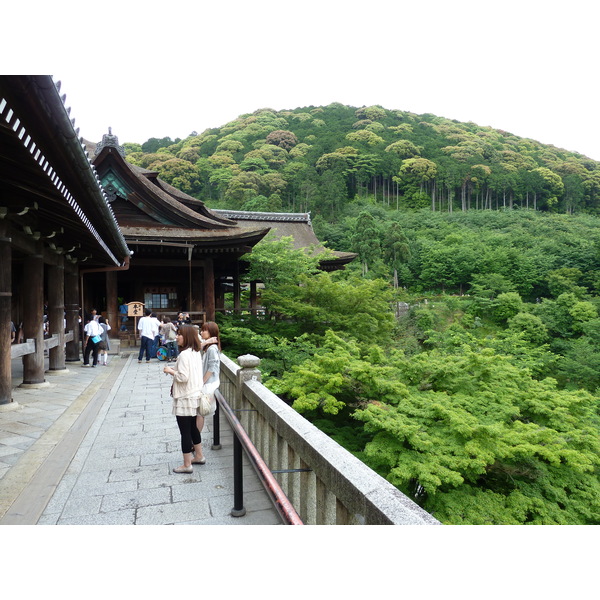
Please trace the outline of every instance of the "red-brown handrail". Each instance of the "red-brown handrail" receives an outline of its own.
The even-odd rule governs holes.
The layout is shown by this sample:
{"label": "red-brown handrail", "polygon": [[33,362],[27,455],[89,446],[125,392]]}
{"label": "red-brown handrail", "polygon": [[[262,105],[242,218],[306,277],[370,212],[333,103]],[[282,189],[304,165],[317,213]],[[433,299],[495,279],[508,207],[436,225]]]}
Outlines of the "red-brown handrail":
{"label": "red-brown handrail", "polygon": [[246,432],[232,409],[218,389],[215,394],[217,400],[234,433],[234,508],[232,512],[233,516],[241,516],[245,514],[243,506],[243,497],[241,452],[242,446],[246,451],[247,455],[271,499],[276,509],[286,524],[293,525],[303,525],[303,522],[263,459]]}

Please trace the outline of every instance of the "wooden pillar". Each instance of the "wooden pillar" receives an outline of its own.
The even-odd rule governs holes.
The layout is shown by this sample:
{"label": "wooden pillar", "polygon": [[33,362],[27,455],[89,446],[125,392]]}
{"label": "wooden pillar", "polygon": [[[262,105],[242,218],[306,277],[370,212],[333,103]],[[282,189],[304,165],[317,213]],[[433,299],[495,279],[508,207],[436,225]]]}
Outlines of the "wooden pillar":
{"label": "wooden pillar", "polygon": [[250,281],[250,311],[252,316],[257,316],[257,281]]}
{"label": "wooden pillar", "polygon": [[203,298],[204,282],[204,276],[203,269],[194,268],[190,270],[191,284],[191,299],[188,299],[187,308],[188,311],[200,311],[204,310]]}
{"label": "wooden pillar", "polygon": [[109,333],[109,337],[117,337],[120,325],[118,318],[117,280],[117,271],[106,271],[106,300],[107,304],[106,308],[107,314],[107,319],[111,329]]}
{"label": "wooden pillar", "polygon": [[10,329],[12,289],[12,257],[11,240],[8,236],[8,223],[0,219],[0,406],[12,402],[11,346],[11,336]]}
{"label": "wooden pillar", "polygon": [[64,340],[65,326],[64,322],[65,314],[65,300],[64,302],[65,291],[64,258],[58,255],[56,265],[51,265],[48,270],[48,305],[49,333],[52,335],[57,335],[59,340],[58,345],[49,349],[49,371],[59,371],[65,369],[65,344]]}
{"label": "wooden pillar", "polygon": [[234,309],[234,313],[241,313],[241,293],[239,277],[239,264],[236,260],[235,267],[233,277],[233,293]]}
{"label": "wooden pillar", "polygon": [[225,289],[223,280],[215,283],[215,310],[224,311],[225,307]]}
{"label": "wooden pillar", "polygon": [[65,358],[66,362],[76,362],[80,360],[79,346],[80,334],[79,309],[79,276],[77,266],[70,263],[65,264],[65,298],[66,326],[67,330],[73,332],[73,340],[66,344],[66,350]]}
{"label": "wooden pillar", "polygon": [[204,262],[204,309],[206,313],[206,321],[215,321],[215,293],[214,268],[212,259],[206,259]]}
{"label": "wooden pillar", "polygon": [[26,258],[24,265],[24,287],[23,292],[28,298],[23,324],[24,336],[26,340],[31,339],[35,340],[35,353],[23,356],[23,383],[27,385],[44,383],[44,343],[43,328],[44,294],[43,288],[44,278],[44,265],[41,245],[37,254],[31,255]]}

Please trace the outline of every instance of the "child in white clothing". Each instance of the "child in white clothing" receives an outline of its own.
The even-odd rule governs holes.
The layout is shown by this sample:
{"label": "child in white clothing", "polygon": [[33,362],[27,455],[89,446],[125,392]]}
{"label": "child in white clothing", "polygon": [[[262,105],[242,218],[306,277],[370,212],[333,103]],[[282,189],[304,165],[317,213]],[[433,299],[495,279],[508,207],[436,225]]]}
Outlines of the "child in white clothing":
{"label": "child in white clothing", "polygon": [[111,328],[108,322],[103,316],[98,317],[98,321],[102,329],[101,340],[99,347],[100,352],[99,357],[99,363],[107,367],[109,344],[109,342],[107,333]]}

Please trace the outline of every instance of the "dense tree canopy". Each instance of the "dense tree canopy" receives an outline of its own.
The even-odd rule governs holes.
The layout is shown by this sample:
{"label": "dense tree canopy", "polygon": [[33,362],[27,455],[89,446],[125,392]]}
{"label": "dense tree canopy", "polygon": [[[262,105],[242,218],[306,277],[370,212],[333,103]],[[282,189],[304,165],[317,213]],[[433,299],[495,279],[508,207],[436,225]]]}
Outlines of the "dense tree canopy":
{"label": "dense tree canopy", "polygon": [[[339,274],[315,273],[308,264],[288,258],[294,277],[272,278],[261,298],[270,319],[243,324],[230,317],[224,323],[224,339],[236,352],[251,351],[263,357],[265,382],[272,390],[446,524],[600,524],[600,322],[596,281],[600,222],[596,218],[526,212],[496,213],[484,219],[482,213],[435,214],[430,211],[381,213],[365,204],[357,215],[348,214],[338,223],[321,223],[328,239],[345,240],[364,257]],[[279,264],[274,255],[294,252],[266,241],[264,250],[248,256],[255,277],[266,256],[270,264]],[[401,315],[395,308],[400,298],[409,308]],[[393,273],[400,268],[402,286],[395,286]],[[365,256],[370,268],[361,264]]]}
{"label": "dense tree canopy", "polygon": [[[141,145],[125,144],[129,161],[148,167],[147,155],[166,154],[188,163],[189,170],[174,172],[167,159],[153,163],[162,178],[171,183],[181,185],[184,190],[216,207],[237,208],[255,196],[277,194],[283,210],[309,210],[314,214],[339,215],[344,207],[358,198],[370,197],[374,203],[406,210],[427,207],[435,211],[517,208],[569,213],[584,212],[597,213],[600,208],[600,163],[581,155],[498,130],[426,114],[421,115],[377,106],[356,108],[335,103],[322,107],[305,107],[282,111],[265,108],[243,115],[221,127],[194,134],[185,139],[153,138]],[[257,176],[251,185],[239,175],[249,170]],[[262,178],[277,174],[277,186],[266,185]]]}
{"label": "dense tree canopy", "polygon": [[224,350],[233,357],[249,352],[260,356],[265,385],[446,524],[600,524],[600,163],[579,155],[490,128],[375,106],[356,108],[335,104],[284,111],[263,109],[184,140],[153,139],[142,145],[125,144],[130,162],[158,171],[162,178],[213,207],[276,211],[310,211],[316,235],[335,250],[356,252],[359,257],[342,272],[319,272],[317,258],[309,252],[294,249],[290,239],[264,239],[247,257],[246,281],[261,280],[263,316],[220,314]]}

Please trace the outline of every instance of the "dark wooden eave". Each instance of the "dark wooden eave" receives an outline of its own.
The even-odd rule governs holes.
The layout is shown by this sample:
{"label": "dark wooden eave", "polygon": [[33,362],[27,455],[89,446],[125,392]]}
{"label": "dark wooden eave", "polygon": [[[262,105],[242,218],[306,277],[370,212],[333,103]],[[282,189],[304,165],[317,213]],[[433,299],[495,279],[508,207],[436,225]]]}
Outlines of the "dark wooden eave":
{"label": "dark wooden eave", "polygon": [[146,254],[150,252],[150,247],[154,246],[158,249],[164,247],[177,247],[192,250],[195,257],[203,255],[215,255],[224,253],[239,256],[247,253],[262,239],[266,236],[270,229],[268,227],[259,229],[232,227],[226,230],[199,230],[179,228],[156,227],[152,228],[138,227],[123,227],[123,232],[130,247],[147,246]]}
{"label": "dark wooden eave", "polygon": [[[236,225],[234,221],[212,215],[202,202],[191,197],[171,186],[157,177],[156,173],[130,164],[120,155],[116,148],[108,146],[101,149],[100,153],[94,157],[93,162],[102,180],[110,170],[115,174],[128,190],[126,201],[148,216],[150,220],[163,225],[184,227],[198,229],[226,229]],[[120,218],[120,225],[127,226],[127,222]]]}
{"label": "dark wooden eave", "polygon": [[108,191],[111,203],[122,232],[135,254],[134,262],[139,263],[140,257],[147,259],[190,254],[192,258],[225,257],[230,260],[248,253],[271,230],[265,223],[255,227],[240,227],[236,222],[208,209],[203,202],[188,195],[160,179],[157,172],[132,165],[125,160],[123,149],[119,146],[117,137],[110,131],[96,147],[93,161],[100,178]]}
{"label": "dark wooden eave", "polygon": [[130,253],[89,157],[70,117],[70,109],[64,108],[65,97],[60,96],[60,83],[55,84],[50,76],[13,75],[0,77],[0,218],[6,218],[33,240],[42,240],[51,248],[89,266],[120,266],[126,262]]}

